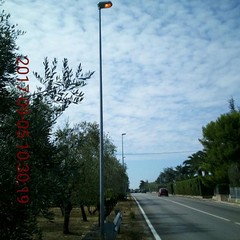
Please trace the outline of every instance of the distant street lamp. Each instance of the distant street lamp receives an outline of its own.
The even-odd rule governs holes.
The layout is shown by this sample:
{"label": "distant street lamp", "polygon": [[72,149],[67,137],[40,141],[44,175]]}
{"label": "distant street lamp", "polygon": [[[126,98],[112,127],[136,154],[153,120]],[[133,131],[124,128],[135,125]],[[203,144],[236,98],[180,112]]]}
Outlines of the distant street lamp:
{"label": "distant street lamp", "polygon": [[124,154],[123,141],[123,136],[127,134],[126,133],[122,133],[122,164],[124,168]]}
{"label": "distant street lamp", "polygon": [[106,2],[100,2],[98,3],[99,15],[99,54],[100,74],[100,224],[101,236],[103,239],[104,235],[104,220],[105,216],[104,209],[104,159],[103,140],[103,114],[102,85],[102,52],[101,33],[101,9],[108,8],[112,7],[112,2],[108,1]]}

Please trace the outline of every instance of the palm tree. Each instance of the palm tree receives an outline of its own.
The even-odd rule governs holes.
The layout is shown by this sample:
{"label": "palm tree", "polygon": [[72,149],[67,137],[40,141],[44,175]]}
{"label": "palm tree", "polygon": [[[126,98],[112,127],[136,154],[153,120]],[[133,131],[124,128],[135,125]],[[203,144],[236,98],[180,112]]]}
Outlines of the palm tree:
{"label": "palm tree", "polygon": [[183,162],[184,166],[188,169],[188,176],[191,177],[198,176],[202,176],[203,174],[205,159],[206,155],[205,152],[201,151],[199,151],[195,153],[188,157],[188,159]]}

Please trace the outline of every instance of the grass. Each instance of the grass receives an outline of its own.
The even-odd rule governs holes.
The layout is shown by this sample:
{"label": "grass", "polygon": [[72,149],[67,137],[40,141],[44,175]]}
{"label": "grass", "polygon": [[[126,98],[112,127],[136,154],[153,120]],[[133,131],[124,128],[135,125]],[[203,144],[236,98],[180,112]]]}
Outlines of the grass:
{"label": "grass", "polygon": [[[88,220],[89,221],[85,222],[82,220],[82,216],[80,208],[74,208],[71,212],[70,218],[69,227],[70,234],[67,235],[63,234],[63,221],[64,219],[61,213],[61,212],[60,208],[53,208],[51,209],[55,215],[54,221],[50,222],[44,218],[39,218],[39,225],[41,228],[43,232],[43,240],[75,240],[84,239],[85,235],[92,231],[94,227],[98,226],[98,214],[93,215],[87,214]],[[86,212],[87,213],[87,209]]]}
{"label": "grass", "polygon": [[[92,215],[88,214],[86,209],[88,220],[87,222],[83,222],[80,208],[73,208],[70,218],[69,229],[71,234],[65,235],[62,233],[63,229],[63,218],[61,212],[59,208],[54,208],[50,210],[52,210],[55,215],[54,221],[50,222],[43,218],[39,218],[39,225],[43,231],[43,240],[99,240],[98,214]],[[130,197],[125,201],[121,201],[116,205],[115,209],[118,209],[122,212],[123,218],[120,229],[120,233],[117,235],[117,239],[128,240],[152,240],[154,239],[142,216],[138,207],[133,199]],[[112,222],[115,216],[115,211],[114,211],[105,219],[109,222]]]}
{"label": "grass", "polygon": [[127,201],[119,202],[117,206],[121,211],[123,215],[123,220],[121,224],[120,234],[118,234],[117,239],[128,240],[154,240],[154,239],[137,205],[133,198],[129,197]]}

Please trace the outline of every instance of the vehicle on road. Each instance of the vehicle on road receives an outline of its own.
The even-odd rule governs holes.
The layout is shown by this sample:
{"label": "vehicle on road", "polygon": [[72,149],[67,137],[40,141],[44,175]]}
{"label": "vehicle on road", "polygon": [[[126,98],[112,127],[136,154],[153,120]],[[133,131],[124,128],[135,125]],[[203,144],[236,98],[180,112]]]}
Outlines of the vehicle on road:
{"label": "vehicle on road", "polygon": [[160,188],[158,194],[159,197],[164,196],[168,196],[168,190],[165,188]]}

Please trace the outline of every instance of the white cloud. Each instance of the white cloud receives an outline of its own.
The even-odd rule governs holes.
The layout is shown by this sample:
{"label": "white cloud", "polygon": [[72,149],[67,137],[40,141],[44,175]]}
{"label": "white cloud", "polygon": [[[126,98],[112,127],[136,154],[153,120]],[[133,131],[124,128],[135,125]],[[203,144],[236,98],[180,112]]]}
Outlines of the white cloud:
{"label": "white cloud", "polygon": [[[216,119],[219,115],[227,111],[227,101],[232,95],[239,104],[240,27],[239,29],[240,9],[239,1],[180,1],[175,0],[165,1],[152,0],[131,2],[115,0],[111,9],[102,9],[103,76],[104,92],[104,130],[110,134],[118,148],[118,153],[121,153],[121,133],[126,131],[125,142],[125,152],[156,152],[194,150],[202,148],[197,139],[201,137],[201,128],[209,122]],[[98,37],[98,16],[97,1],[89,1],[85,0],[77,1],[38,0],[32,1],[13,0],[5,3],[3,7],[12,14],[12,21],[19,24],[19,28],[27,32],[24,36],[20,37],[18,41],[21,51],[29,56],[32,70],[43,73],[42,61],[46,55],[50,58],[57,57],[60,63],[65,56],[74,68],[82,61],[83,71],[97,71],[84,89],[85,98],[81,105],[71,107],[64,115],[73,123],[81,121],[99,121],[99,66]],[[32,90],[37,82],[32,76]],[[180,163],[183,159],[178,159],[183,156],[176,156]],[[173,157],[169,157],[169,161],[173,162]],[[153,157],[146,155],[146,160]],[[129,161],[137,160],[132,157]]]}

